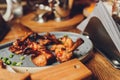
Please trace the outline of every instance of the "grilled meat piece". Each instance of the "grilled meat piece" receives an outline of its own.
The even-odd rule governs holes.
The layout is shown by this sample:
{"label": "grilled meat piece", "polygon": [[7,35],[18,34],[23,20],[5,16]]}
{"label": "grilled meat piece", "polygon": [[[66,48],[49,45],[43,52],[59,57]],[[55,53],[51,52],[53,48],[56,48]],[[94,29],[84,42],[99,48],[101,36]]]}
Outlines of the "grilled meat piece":
{"label": "grilled meat piece", "polygon": [[80,45],[83,43],[83,40],[79,38],[79,39],[76,40],[76,42],[73,42],[72,39],[67,36],[65,36],[59,39],[62,43],[53,45],[51,48],[51,50],[55,52],[56,58],[59,62],[63,62],[67,61],[71,59],[73,55],[73,51]]}
{"label": "grilled meat piece", "polygon": [[47,59],[45,55],[40,55],[36,56],[34,57],[33,55],[32,60],[32,61],[35,65],[40,66],[45,66],[47,63]]}
{"label": "grilled meat piece", "polygon": [[32,55],[32,60],[35,65],[40,66],[44,66],[50,64],[51,64],[56,61],[56,59],[60,62],[64,62],[69,60],[71,59],[73,55],[73,51],[80,45],[84,42],[83,40],[79,38],[79,39],[76,40],[76,42],[73,42],[73,41],[70,37],[66,36],[64,36],[60,38],[55,38],[57,37],[53,34],[47,33],[43,35],[38,35],[38,34],[34,32],[30,32],[20,39],[17,39],[14,43],[13,41],[13,45],[9,47],[9,50],[14,53],[17,54],[23,54]]}

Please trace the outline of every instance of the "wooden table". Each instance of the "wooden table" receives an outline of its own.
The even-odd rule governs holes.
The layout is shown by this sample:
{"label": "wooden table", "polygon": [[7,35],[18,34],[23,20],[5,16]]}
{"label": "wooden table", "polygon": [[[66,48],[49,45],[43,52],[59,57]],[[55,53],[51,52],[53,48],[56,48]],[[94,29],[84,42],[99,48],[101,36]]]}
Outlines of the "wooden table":
{"label": "wooden table", "polygon": [[[101,55],[98,51],[94,50],[94,55],[92,59],[91,59],[87,62],[84,64],[92,71],[93,75],[92,80],[120,80],[120,70],[114,68],[108,61],[105,57]],[[2,41],[0,41],[0,44],[2,44],[10,41],[20,37],[23,36],[24,36],[25,32],[30,32],[31,30],[24,26],[19,23],[19,19],[15,20],[12,20],[14,21],[10,22],[11,29]],[[73,29],[67,31],[69,31],[79,33],[80,31],[75,28]]]}

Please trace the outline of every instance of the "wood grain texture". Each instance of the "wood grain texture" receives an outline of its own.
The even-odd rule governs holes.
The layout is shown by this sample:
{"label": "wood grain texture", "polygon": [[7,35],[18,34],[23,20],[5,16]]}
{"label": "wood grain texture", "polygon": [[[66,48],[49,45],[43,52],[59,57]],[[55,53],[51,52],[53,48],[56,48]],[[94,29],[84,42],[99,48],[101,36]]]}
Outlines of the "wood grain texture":
{"label": "wood grain texture", "polygon": [[56,65],[53,67],[48,68],[42,71],[38,71],[38,72],[32,74],[31,77],[32,80],[85,80],[87,77],[87,79],[91,77],[92,74],[90,70],[86,68],[86,66],[81,63],[78,59],[75,59],[68,61],[58,65]]}
{"label": "wood grain texture", "polygon": [[106,58],[97,51],[93,52],[95,53],[93,59],[90,60],[86,65],[94,74],[93,80],[120,80],[120,70],[115,68],[111,65],[107,59],[108,58]]}
{"label": "wood grain texture", "polygon": [[33,20],[35,17],[36,16],[35,13],[31,13],[21,18],[20,22],[22,23],[20,24],[24,24],[23,25],[28,27],[32,30],[36,32],[43,32],[56,31],[60,31],[73,29],[74,27],[84,19],[84,16],[81,14],[76,15],[71,18],[67,20],[62,20],[64,21],[57,22],[54,20],[50,20],[46,22],[42,23],[37,22]]}
{"label": "wood grain texture", "polygon": [[26,80],[30,79],[29,75],[31,74],[28,73],[16,73],[10,72],[5,69],[0,69],[0,80]]}

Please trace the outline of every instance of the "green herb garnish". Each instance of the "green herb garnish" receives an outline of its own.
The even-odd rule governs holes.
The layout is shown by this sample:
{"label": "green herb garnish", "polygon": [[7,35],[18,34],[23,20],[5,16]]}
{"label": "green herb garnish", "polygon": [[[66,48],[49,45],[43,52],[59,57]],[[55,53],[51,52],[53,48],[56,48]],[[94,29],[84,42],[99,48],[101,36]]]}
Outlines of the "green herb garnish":
{"label": "green herb garnish", "polygon": [[18,62],[17,61],[16,66],[20,66],[24,63],[21,62]]}
{"label": "green herb garnish", "polygon": [[12,66],[16,66],[17,62],[12,62]]}
{"label": "green herb garnish", "polygon": [[14,56],[15,55],[11,54],[10,53],[9,58],[13,58]]}
{"label": "green herb garnish", "polygon": [[4,63],[9,59],[7,57],[3,57],[2,60]]}
{"label": "green herb garnish", "polygon": [[24,60],[25,58],[26,57],[22,56],[21,55],[20,60]]}
{"label": "green herb garnish", "polygon": [[5,63],[5,64],[10,65],[12,62],[9,60],[8,59]]}

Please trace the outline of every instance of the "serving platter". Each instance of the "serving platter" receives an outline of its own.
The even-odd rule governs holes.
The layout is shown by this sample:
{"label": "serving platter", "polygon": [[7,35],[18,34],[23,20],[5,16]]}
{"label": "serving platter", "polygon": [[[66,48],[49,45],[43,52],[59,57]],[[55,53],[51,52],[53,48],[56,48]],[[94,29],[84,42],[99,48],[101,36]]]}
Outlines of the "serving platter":
{"label": "serving platter", "polygon": [[[56,62],[50,65],[49,65],[42,67],[37,67],[36,64],[35,66],[31,60],[31,55],[17,55],[9,51],[9,48],[12,44],[12,42],[11,42],[4,44],[0,45],[0,57],[4,57],[9,58],[10,61],[13,62],[20,62],[23,64],[19,66],[7,65],[10,66],[15,70],[19,72],[26,72],[26,71],[30,72],[34,72],[38,70],[44,69],[61,63],[57,62]],[[82,60],[86,58],[86,56],[90,54],[90,50],[91,52],[93,48],[93,45],[90,39],[85,36],[86,35],[80,34],[69,32],[50,32],[50,34],[54,34],[57,38],[63,37],[65,35],[69,36],[73,41],[75,41],[79,38],[80,38],[85,42],[83,43],[77,48],[78,49],[74,51],[74,54],[78,56],[75,58],[78,58],[80,60]],[[22,57],[20,56],[24,56],[26,58],[23,60],[19,59]],[[12,54],[15,56],[12,58],[10,58],[11,53]],[[38,35],[43,35],[46,33],[41,33]]]}

